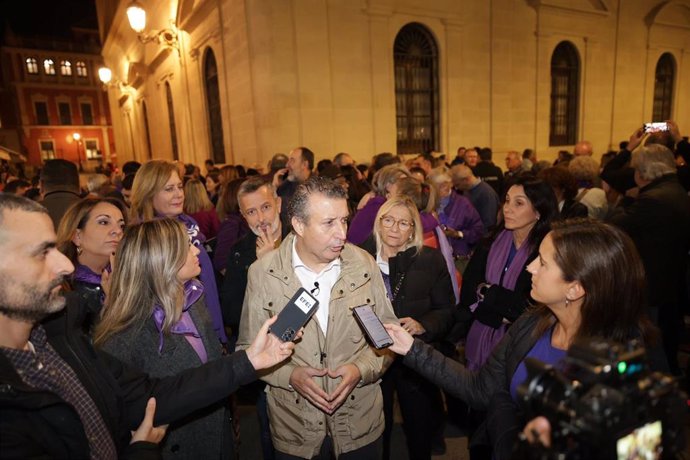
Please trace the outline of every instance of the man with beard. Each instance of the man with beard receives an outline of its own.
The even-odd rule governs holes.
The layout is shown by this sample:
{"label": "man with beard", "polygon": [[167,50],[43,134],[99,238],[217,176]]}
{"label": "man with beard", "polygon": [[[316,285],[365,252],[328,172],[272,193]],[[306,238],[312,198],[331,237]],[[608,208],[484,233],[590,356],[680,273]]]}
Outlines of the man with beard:
{"label": "man with beard", "polygon": [[[245,219],[251,231],[241,239],[231,248],[226,267],[225,276],[220,292],[222,309],[225,325],[231,329],[230,340],[233,346],[237,338],[247,282],[247,273],[250,266],[258,259],[279,246],[282,240],[290,231],[289,226],[282,224],[280,216],[281,202],[270,180],[260,177],[252,177],[242,183],[236,195],[241,214]],[[271,440],[266,404],[265,383],[257,382],[243,389],[247,398],[256,400],[261,436],[261,442],[264,460],[274,458],[274,449]]]}
{"label": "man with beard", "polygon": [[247,272],[252,263],[280,245],[282,240],[290,231],[289,226],[283,225],[280,218],[281,201],[272,183],[260,177],[253,177],[248,179],[241,184],[237,194],[237,199],[241,214],[245,219],[251,231],[236,243],[231,249],[227,261],[224,281],[220,291],[222,312],[225,324],[232,329],[231,341],[236,341],[247,281]]}
{"label": "man with beard", "polygon": [[256,369],[270,368],[290,355],[293,344],[282,344],[267,333],[269,323],[265,324],[258,339],[247,350],[165,379],[151,379],[147,375],[128,367],[108,354],[93,349],[88,338],[81,333],[83,305],[78,304],[79,297],[72,297],[66,302],[60,293],[61,282],[75,269],[69,259],[57,250],[56,237],[51,219],[46,209],[33,201],[12,195],[0,195],[0,337],[0,458],[96,458],[100,459],[131,458],[158,458],[156,445],[164,436],[166,428],[153,428],[155,412],[155,424],[168,423],[226,397],[240,385],[248,383],[256,378]]}
{"label": "man with beard", "polygon": [[303,287],[318,301],[318,308],[305,327],[303,338],[297,343],[292,360],[261,375],[267,385],[266,391],[270,429],[278,460],[305,458],[375,459],[380,460],[384,422],[380,378],[393,360],[389,353],[376,353],[366,339],[351,310],[354,306],[369,305],[383,322],[397,322],[387,295],[381,273],[374,259],[363,250],[346,242],[348,212],[346,191],[331,180],[323,177],[314,176],[298,186],[288,207],[292,231],[282,242],[279,248],[258,259],[250,268],[240,325],[238,348],[246,347],[250,338],[265,319],[279,314],[291,297]]}
{"label": "man with beard", "polygon": [[305,181],[311,176],[314,169],[315,159],[314,153],[308,147],[298,147],[289,152],[287,167],[276,172],[273,177],[273,186],[276,188],[278,196],[282,199],[284,205],[280,213],[284,223],[289,223],[287,216],[287,207],[290,200],[299,185]]}

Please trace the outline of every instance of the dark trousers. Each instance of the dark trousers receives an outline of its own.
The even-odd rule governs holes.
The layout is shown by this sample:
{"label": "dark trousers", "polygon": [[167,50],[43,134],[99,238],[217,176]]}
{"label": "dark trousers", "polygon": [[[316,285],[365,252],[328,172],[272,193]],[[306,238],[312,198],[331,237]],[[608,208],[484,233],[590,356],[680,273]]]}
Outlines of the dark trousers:
{"label": "dark trousers", "polygon": [[431,459],[432,440],[443,419],[443,406],[440,391],[437,387],[415,372],[396,361],[383,376],[381,386],[382,391],[385,421],[385,428],[383,436],[383,460],[388,460],[390,456],[390,445],[393,422],[394,393],[397,393],[399,403],[403,420],[403,426],[410,460]]}
{"label": "dark trousers", "polygon": [[[381,456],[381,449],[382,441],[380,437],[373,442],[355,450],[343,453],[338,458],[338,460],[380,460]],[[327,436],[322,443],[319,454],[311,459],[313,460],[330,460],[335,459],[333,442],[331,437]],[[302,460],[302,457],[294,456],[276,450],[275,457],[276,460]]]}

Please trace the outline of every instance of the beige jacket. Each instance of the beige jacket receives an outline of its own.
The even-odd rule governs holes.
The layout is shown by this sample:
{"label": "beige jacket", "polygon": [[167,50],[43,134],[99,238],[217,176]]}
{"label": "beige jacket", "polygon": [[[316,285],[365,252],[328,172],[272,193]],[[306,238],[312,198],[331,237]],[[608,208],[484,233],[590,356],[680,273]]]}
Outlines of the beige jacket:
{"label": "beige jacket", "polygon": [[[378,352],[369,345],[350,308],[368,303],[384,323],[397,321],[387,296],[379,269],[374,260],[368,253],[348,243],[341,252],[341,273],[331,292],[328,333],[325,338],[315,316],[310,319],[292,357],[274,370],[260,377],[268,383],[266,391],[271,432],[275,448],[281,452],[305,458],[311,458],[316,455],[322,442],[327,434],[333,438],[336,455],[360,448],[376,440],[383,433],[384,423],[379,378],[393,361],[390,351]],[[266,319],[278,313],[302,285],[292,269],[292,247],[295,236],[291,234],[283,242],[279,248],[256,262],[249,269],[247,289],[240,324],[240,331],[237,346],[242,349],[249,345]],[[335,369],[346,363],[355,363],[361,374],[362,380],[333,415],[327,415],[306,400],[289,385],[291,373],[296,366]],[[316,379],[327,393],[333,392],[340,380],[324,377]]]}

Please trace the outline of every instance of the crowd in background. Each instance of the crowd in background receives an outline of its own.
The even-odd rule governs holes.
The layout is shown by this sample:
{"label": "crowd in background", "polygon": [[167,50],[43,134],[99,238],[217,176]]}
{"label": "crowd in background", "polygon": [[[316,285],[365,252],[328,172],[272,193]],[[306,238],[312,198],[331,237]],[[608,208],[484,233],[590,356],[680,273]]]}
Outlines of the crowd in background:
{"label": "crowd in background", "polygon": [[[214,360],[236,348],[247,312],[243,312],[248,266],[285,240],[293,223],[287,209],[298,187],[313,176],[329,179],[345,190],[349,219],[347,241],[368,251],[378,266],[401,331],[391,330],[397,345],[405,332],[474,372],[496,365],[493,351],[535,323],[519,319],[536,303],[549,301],[533,297],[536,266],[568,232],[560,222],[575,218],[579,229],[609,223],[629,236],[641,258],[647,288],[640,291],[646,313],[660,332],[658,367],[681,376],[677,353],[683,338],[684,317],[690,314],[688,299],[688,251],[690,247],[690,146],[674,122],[668,121],[669,131],[649,134],[637,129],[617,152],[606,152],[597,163],[590,142],[578,142],[573,152],[561,151],[555,163],[539,160],[531,149],[506,153],[504,170],[494,164],[491,147],[459,147],[454,157],[430,153],[400,156],[389,153],[375,154],[368,164],[357,164],[347,152],[320,159],[307,147],[298,147],[285,154],[275,154],[264,170],[206,162],[203,166],[158,160],[125,163],[119,172],[103,167],[99,173],[80,175],[75,165],[64,160],[47,160],[34,178],[26,178],[13,166],[3,162],[1,193],[23,195],[45,205],[57,229],[58,247],[76,266],[68,287],[81,295],[87,307],[82,327],[98,347],[155,376],[164,376]],[[394,393],[400,406],[410,458],[425,458],[444,451],[443,428],[444,410],[480,438],[485,426],[489,396],[437,381],[423,364],[405,365],[398,359],[383,376],[384,458],[389,458]],[[231,434],[237,435],[239,428],[230,426],[232,408],[221,402],[171,425],[162,452],[171,457],[181,449],[202,457],[233,457]],[[272,456],[269,415],[263,407],[262,445],[265,458]],[[407,344],[405,362],[420,359],[426,349]],[[472,445],[472,458],[489,458],[492,453],[479,443]],[[258,192],[267,195],[255,208],[247,204]],[[515,379],[504,389],[515,397]],[[564,303],[583,301],[576,292]],[[645,322],[638,334],[647,337],[648,326]],[[514,369],[525,380],[525,369]],[[258,407],[267,402],[258,395]],[[569,324],[557,314],[559,324]]]}

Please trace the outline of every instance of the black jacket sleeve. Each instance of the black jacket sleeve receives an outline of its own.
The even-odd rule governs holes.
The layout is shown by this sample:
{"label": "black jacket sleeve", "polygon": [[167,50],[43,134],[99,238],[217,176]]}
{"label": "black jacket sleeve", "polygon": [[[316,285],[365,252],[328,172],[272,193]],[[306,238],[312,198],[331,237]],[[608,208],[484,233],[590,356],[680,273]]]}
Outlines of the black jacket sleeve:
{"label": "black jacket sleeve", "polygon": [[634,180],[634,170],[628,166],[631,159],[631,152],[624,149],[619,152],[613,159],[609,161],[600,174],[601,179],[608,183],[613,188],[620,193],[624,193],[628,190],[637,186]]}
{"label": "black jacket sleeve", "polygon": [[103,351],[97,351],[99,356],[119,385],[125,405],[125,419],[129,429],[135,430],[141,422],[149,397],[156,397],[156,412],[154,425],[166,424],[181,418],[194,411],[212,404],[236,391],[239,386],[249,383],[257,378],[257,374],[250,362],[245,351],[240,351],[205,364],[199,367],[189,369],[173,376],[160,379],[150,378],[148,375],[126,365],[114,357]]}
{"label": "black jacket sleeve", "polygon": [[403,358],[403,363],[446,391],[454,396],[463,400],[470,406],[479,410],[485,410],[494,394],[499,391],[508,389],[508,383],[516,364],[534,343],[526,341],[526,331],[530,329],[527,316],[522,316],[508,331],[506,335],[497,345],[489,358],[482,368],[476,372],[471,372],[458,362],[445,356],[430,346],[416,339],[407,355]]}

